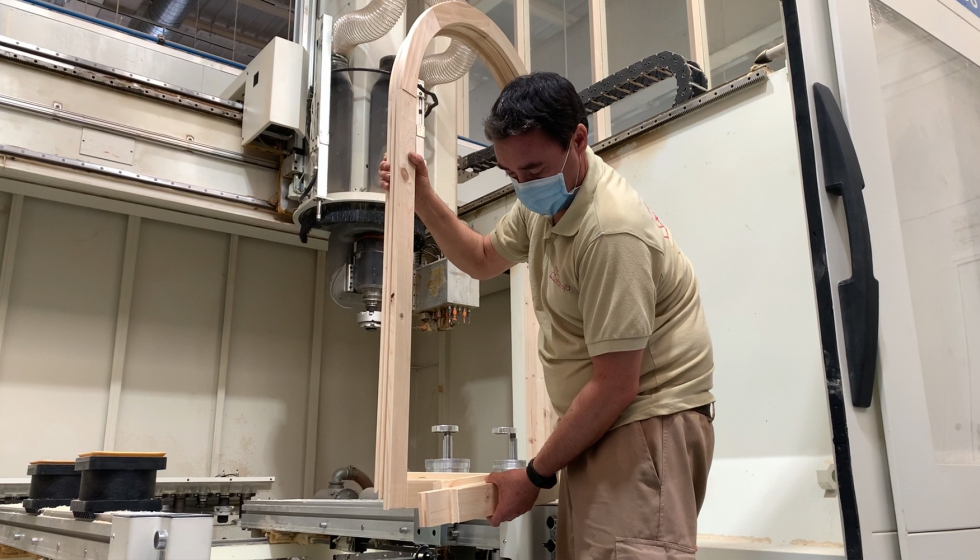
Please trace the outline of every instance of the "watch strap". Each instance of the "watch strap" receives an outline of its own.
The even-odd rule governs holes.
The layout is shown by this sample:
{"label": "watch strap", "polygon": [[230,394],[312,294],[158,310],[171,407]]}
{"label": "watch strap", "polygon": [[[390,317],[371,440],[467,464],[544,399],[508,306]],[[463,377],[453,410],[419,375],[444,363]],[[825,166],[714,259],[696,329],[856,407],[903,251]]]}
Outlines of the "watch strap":
{"label": "watch strap", "polygon": [[558,482],[556,473],[549,477],[543,477],[534,469],[533,464],[534,459],[531,459],[526,468],[527,475],[532,484],[537,487],[543,489],[552,489]]}

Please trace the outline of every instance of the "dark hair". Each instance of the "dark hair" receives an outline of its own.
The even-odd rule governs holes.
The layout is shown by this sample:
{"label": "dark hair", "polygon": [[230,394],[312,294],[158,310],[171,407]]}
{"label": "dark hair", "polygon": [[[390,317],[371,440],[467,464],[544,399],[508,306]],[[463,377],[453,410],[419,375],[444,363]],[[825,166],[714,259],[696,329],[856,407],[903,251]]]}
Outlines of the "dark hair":
{"label": "dark hair", "polygon": [[518,77],[505,86],[484,123],[485,135],[489,140],[494,141],[518,135],[532,130],[539,129],[562,146],[569,144],[578,124],[588,125],[586,110],[572,83],[564,77],[552,72],[535,72]]}

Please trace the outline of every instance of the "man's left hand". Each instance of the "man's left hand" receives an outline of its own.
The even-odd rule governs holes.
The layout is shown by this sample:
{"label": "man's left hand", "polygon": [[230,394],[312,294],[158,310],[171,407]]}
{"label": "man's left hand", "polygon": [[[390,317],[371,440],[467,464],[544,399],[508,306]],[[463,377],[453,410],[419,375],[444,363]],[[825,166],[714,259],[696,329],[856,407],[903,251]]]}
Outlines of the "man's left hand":
{"label": "man's left hand", "polygon": [[498,492],[498,502],[492,516],[488,518],[491,525],[495,527],[499,526],[501,522],[510,521],[530,510],[536,502],[539,492],[539,488],[533,485],[529,479],[524,469],[514,469],[507,471],[492,473],[487,477],[487,481],[496,485]]}

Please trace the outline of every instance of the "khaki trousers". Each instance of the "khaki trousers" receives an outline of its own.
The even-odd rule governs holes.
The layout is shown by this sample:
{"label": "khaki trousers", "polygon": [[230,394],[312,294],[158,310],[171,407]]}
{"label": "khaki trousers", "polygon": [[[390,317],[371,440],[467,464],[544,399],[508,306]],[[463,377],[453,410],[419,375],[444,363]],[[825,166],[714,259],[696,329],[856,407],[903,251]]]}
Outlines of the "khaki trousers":
{"label": "khaki trousers", "polygon": [[711,420],[703,414],[690,410],[666,416],[655,417],[621,426],[609,432],[591,448],[566,466],[561,477],[557,534],[557,560],[695,560],[698,513],[702,505],[714,447],[714,434]]}

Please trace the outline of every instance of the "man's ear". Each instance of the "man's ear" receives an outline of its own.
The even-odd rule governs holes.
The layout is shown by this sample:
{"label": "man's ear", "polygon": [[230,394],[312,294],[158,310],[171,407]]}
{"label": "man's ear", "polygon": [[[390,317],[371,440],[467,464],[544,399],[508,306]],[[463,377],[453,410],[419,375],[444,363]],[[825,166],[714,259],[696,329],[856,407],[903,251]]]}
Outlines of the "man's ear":
{"label": "man's ear", "polygon": [[588,130],[585,125],[579,123],[573,135],[572,142],[574,146],[576,153],[583,156],[588,145]]}

